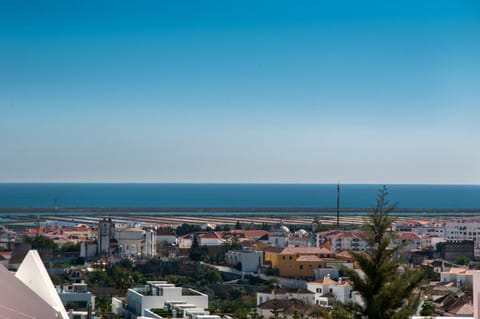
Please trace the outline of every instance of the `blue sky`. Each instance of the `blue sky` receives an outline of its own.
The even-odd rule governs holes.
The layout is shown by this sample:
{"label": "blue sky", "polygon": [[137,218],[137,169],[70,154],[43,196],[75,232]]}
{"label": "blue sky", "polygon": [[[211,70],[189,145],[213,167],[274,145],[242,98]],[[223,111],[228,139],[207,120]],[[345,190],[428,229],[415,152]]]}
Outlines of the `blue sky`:
{"label": "blue sky", "polygon": [[0,182],[198,182],[369,183],[431,183],[480,184],[480,88],[480,1],[280,1],[0,1]]}

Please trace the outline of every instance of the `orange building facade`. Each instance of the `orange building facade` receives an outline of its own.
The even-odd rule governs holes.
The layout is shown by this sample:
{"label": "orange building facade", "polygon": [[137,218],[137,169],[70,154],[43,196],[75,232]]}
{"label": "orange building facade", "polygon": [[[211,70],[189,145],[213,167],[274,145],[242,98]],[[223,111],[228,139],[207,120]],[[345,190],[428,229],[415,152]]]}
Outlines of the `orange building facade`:
{"label": "orange building facade", "polygon": [[335,258],[335,254],[326,248],[310,247],[288,247],[284,248],[274,247],[268,247],[265,251],[265,261],[270,262],[273,269],[278,269],[280,276],[294,278],[314,278],[314,270],[317,268],[325,268],[327,258]]}

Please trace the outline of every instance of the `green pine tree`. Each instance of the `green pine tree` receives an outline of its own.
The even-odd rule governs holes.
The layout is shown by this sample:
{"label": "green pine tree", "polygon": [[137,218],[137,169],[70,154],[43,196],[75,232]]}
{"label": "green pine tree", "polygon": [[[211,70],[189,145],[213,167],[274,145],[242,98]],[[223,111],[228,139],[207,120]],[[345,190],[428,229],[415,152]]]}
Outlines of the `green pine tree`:
{"label": "green pine tree", "polygon": [[379,191],[377,199],[377,205],[367,217],[363,229],[366,235],[365,239],[370,248],[369,252],[350,252],[365,276],[360,276],[356,271],[349,269],[343,269],[346,276],[350,278],[354,290],[358,292],[363,300],[363,305],[357,305],[356,317],[372,319],[406,319],[416,312],[420,299],[418,287],[423,277],[423,271],[416,269],[412,269],[404,263],[400,253],[403,246],[393,246],[392,243],[396,235],[391,228],[394,218],[389,214],[395,209],[396,205],[390,205],[387,200],[388,192],[384,185]]}

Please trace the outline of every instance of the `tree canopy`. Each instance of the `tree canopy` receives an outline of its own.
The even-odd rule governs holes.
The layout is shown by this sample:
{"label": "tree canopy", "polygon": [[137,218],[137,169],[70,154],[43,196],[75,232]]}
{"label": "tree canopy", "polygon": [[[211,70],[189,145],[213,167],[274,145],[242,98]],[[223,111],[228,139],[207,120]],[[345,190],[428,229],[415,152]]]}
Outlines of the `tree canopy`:
{"label": "tree canopy", "polygon": [[40,236],[30,237],[26,237],[26,242],[30,243],[32,247],[32,249],[50,249],[57,250],[58,246],[52,239],[45,236],[39,235]]}
{"label": "tree canopy", "polygon": [[189,254],[189,258],[193,261],[201,261],[205,260],[208,256],[208,250],[206,246],[200,246],[199,243],[198,236],[195,234],[193,237],[192,243]]}

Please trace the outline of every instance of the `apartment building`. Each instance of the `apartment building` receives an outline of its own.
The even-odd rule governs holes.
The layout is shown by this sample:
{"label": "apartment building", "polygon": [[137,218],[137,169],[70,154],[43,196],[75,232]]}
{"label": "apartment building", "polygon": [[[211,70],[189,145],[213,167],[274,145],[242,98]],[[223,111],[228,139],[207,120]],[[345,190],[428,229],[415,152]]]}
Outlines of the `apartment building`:
{"label": "apartment building", "polygon": [[121,301],[117,298],[112,298],[112,310],[117,314],[125,313],[125,319],[135,319],[141,316],[146,316],[148,312],[154,309],[161,309],[165,308],[167,304],[177,303],[184,304],[191,304],[197,309],[202,309],[204,312],[208,307],[208,295],[202,293],[193,289],[178,287],[165,281],[148,281],[144,287],[140,287],[128,289],[126,299],[126,305],[123,306]]}
{"label": "apartment building", "polygon": [[340,252],[344,250],[363,251],[367,250],[367,245],[364,239],[364,234],[359,231],[349,231],[332,230],[328,231],[320,232],[316,234],[316,242],[317,247],[330,247],[334,253]]}

